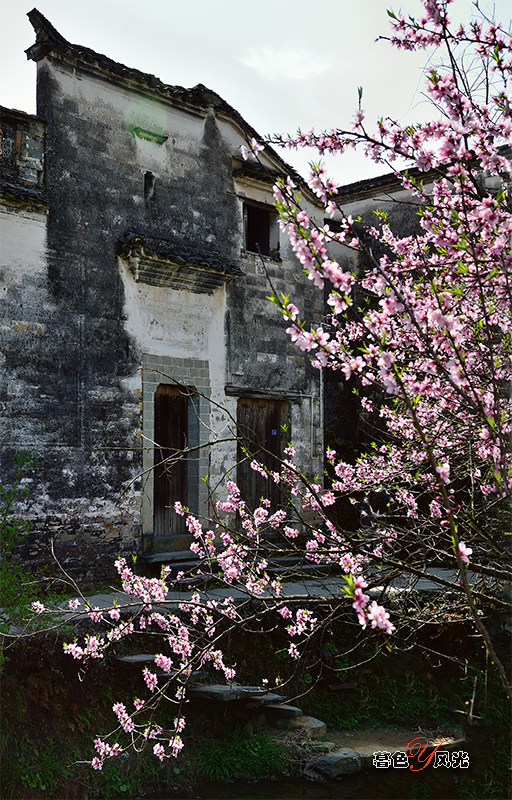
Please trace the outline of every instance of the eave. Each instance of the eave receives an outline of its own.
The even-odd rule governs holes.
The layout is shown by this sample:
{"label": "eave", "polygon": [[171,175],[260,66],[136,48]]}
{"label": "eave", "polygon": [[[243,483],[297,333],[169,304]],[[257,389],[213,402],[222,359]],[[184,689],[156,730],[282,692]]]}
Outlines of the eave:
{"label": "eave", "polygon": [[118,240],[116,248],[117,254],[131,272],[136,282],[179,290],[210,294],[234,278],[243,276],[244,272],[239,267],[224,256],[211,249],[204,250],[181,243],[141,235],[129,230]]}

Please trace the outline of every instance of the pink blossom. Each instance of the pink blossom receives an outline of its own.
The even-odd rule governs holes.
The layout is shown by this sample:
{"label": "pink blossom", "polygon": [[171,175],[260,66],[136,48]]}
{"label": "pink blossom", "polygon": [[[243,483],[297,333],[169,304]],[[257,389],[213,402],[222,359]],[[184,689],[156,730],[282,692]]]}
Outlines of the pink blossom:
{"label": "pink blossom", "polygon": [[255,459],[253,459],[250,463],[250,468],[262,475],[266,480],[268,477],[267,473],[262,465]]}
{"label": "pink blossom", "polygon": [[436,471],[438,475],[440,480],[444,483],[448,483],[449,481],[450,470],[450,466],[448,462],[437,466]]}
{"label": "pink blossom", "polygon": [[253,137],[250,142],[249,146],[241,145],[240,149],[244,160],[248,159],[250,155],[257,156],[258,152],[262,151],[265,148]]}
{"label": "pink blossom", "polygon": [[76,659],[81,659],[84,655],[84,650],[80,646],[75,643],[66,644],[66,642],[63,646],[64,652],[71,655]]}
{"label": "pink blossom", "polygon": [[292,658],[297,659],[301,656],[295,644],[291,643],[288,648],[288,653],[290,654]]}
{"label": "pink blossom", "polygon": [[147,686],[152,693],[157,687],[158,681],[157,675],[151,672],[146,668],[144,668],[143,673],[144,680]]}
{"label": "pink blossom", "polygon": [[165,756],[165,752],[164,747],[160,744],[158,743],[154,745],[153,750],[154,755],[161,761],[163,761],[163,760]]}
{"label": "pink blossom", "polygon": [[461,558],[464,563],[469,563],[469,557],[473,552],[472,548],[466,546],[465,542],[459,542],[459,551]]}
{"label": "pink blossom", "polygon": [[371,621],[372,628],[378,627],[384,629],[388,634],[395,628],[388,622],[389,618],[389,615],[382,606],[380,606],[374,601],[373,601],[367,613],[368,620]]}
{"label": "pink blossom", "polygon": [[362,592],[362,589],[358,587],[355,589],[353,597],[354,601],[351,606],[356,610],[357,613],[362,612],[366,605],[370,599],[370,597]]}
{"label": "pink blossom", "polygon": [[162,654],[158,654],[155,658],[155,665],[161,668],[164,672],[169,673],[171,669],[173,663],[171,658],[167,657]]}
{"label": "pink blossom", "polygon": [[175,736],[169,741],[169,746],[171,747],[172,757],[177,758],[184,745],[182,740],[180,736]]}

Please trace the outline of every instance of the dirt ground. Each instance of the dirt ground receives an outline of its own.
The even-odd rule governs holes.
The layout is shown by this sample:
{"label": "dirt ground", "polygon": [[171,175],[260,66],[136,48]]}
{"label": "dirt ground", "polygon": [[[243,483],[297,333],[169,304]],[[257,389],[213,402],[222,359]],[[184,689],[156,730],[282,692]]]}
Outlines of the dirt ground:
{"label": "dirt ground", "polygon": [[[421,737],[428,739],[429,745],[438,745],[447,744],[455,740],[464,738],[463,728],[435,729],[437,730],[418,728],[405,728],[379,728],[350,732],[341,731],[335,732],[329,730],[327,738],[336,744],[337,748],[348,747],[358,752],[362,755],[370,755],[375,752],[382,751],[394,752],[399,751],[403,752],[406,745],[412,741]],[[426,745],[423,740],[422,746]]]}

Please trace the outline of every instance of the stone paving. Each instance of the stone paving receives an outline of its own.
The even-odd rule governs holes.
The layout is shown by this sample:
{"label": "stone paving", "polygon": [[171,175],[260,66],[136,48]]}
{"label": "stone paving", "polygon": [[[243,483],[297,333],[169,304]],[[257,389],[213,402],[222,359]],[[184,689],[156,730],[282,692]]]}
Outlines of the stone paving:
{"label": "stone paving", "polygon": [[[286,582],[282,584],[283,598],[298,600],[312,598],[316,599],[321,598],[328,600],[339,599],[347,599],[342,589],[346,585],[342,578],[311,579],[295,582]],[[191,590],[169,591],[166,598],[166,602],[171,603],[186,602],[191,599],[193,593],[197,592],[202,599],[222,600],[228,597],[241,600],[248,598],[247,593],[233,586],[226,586],[207,590],[200,588]],[[87,598],[92,608],[107,609],[116,603],[120,609],[128,611],[139,607],[140,603],[135,601],[128,595],[120,590],[109,593],[96,594]],[[422,578],[414,586],[414,590],[446,591],[445,587],[426,578]],[[430,573],[451,583],[455,583],[458,577],[456,572],[446,569],[429,569]],[[397,593],[408,590],[408,578],[399,578],[394,581],[392,586],[387,589],[388,594]],[[85,616],[85,609],[82,602],[76,611],[71,615],[78,619]],[[377,597],[381,592],[381,586],[366,591],[371,596]],[[270,593],[264,592],[259,597],[264,600],[271,597]],[[474,573],[467,573],[470,581],[474,578]]]}

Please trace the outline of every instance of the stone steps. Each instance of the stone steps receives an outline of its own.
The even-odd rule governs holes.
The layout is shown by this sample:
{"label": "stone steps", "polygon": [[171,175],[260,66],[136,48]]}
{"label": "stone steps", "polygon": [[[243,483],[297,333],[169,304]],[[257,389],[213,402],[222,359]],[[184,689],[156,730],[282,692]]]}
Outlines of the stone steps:
{"label": "stone steps", "polygon": [[[155,575],[159,574],[162,566],[166,565],[171,567],[170,576],[173,580],[180,571],[187,573],[199,566],[199,561],[190,550],[181,550],[179,551],[172,551],[149,553],[138,557],[138,562],[146,566],[151,573]],[[331,567],[305,562],[301,555],[284,556],[267,554],[268,565],[267,571],[272,574],[281,572],[288,569],[292,571],[296,567],[300,567],[301,572],[324,574],[328,572]],[[188,585],[191,581],[195,581],[199,584],[206,578],[192,578],[184,581]],[[217,574],[215,562],[213,568],[213,577]],[[276,548],[276,553],[280,552]]]}
{"label": "stone steps", "polygon": [[[242,686],[234,683],[222,684],[211,684],[201,683],[188,687],[187,692],[187,700],[209,702],[213,704],[229,704],[236,716],[245,715],[249,723],[253,712],[258,715],[260,722],[262,712],[269,723],[281,729],[299,732],[310,739],[322,738],[326,733],[326,724],[303,713],[300,708],[286,704],[287,696],[268,691],[265,686]],[[116,657],[115,661],[124,669],[134,669],[154,664],[155,655],[141,653],[127,656]],[[167,680],[180,674],[176,671],[171,673],[157,672],[157,678]],[[206,673],[202,671],[192,672],[192,678],[199,681],[205,677]]]}

